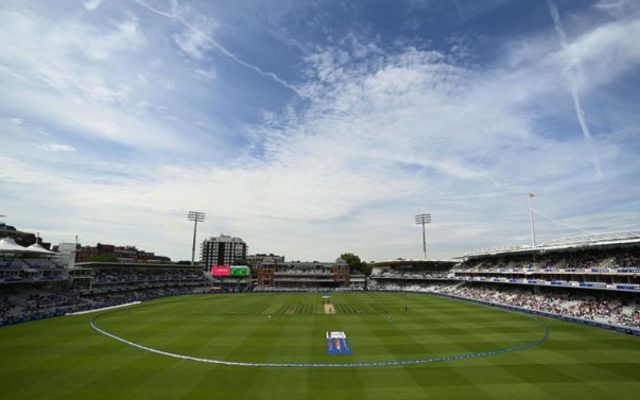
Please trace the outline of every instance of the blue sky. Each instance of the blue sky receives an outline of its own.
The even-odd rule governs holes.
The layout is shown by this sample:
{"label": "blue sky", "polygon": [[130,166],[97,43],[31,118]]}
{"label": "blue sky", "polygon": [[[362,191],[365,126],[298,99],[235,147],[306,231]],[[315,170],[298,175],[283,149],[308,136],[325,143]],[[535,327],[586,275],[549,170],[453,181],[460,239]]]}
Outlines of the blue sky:
{"label": "blue sky", "polygon": [[529,243],[527,192],[533,192],[539,242],[582,233],[628,230],[640,227],[640,45],[640,2],[620,0],[568,1],[491,0],[329,1],[208,1],[163,0],[7,1],[0,4],[0,135],[4,147],[0,155],[0,212],[8,223],[39,233],[53,243],[72,241],[77,233],[82,243],[134,244],[182,260],[190,255],[190,223],[185,219],[188,209],[207,212],[200,236],[227,233],[245,238],[252,252],[275,252],[296,260],[331,260],[350,250],[369,260],[421,256],[421,231],[413,222],[414,213],[431,212],[434,221],[428,228],[429,255],[444,259],[489,246]]}

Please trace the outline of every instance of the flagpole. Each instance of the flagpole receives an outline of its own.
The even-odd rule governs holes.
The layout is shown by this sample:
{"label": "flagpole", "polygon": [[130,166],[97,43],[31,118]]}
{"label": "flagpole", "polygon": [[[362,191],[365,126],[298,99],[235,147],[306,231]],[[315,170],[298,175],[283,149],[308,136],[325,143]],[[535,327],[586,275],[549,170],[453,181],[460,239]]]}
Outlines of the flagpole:
{"label": "flagpole", "polygon": [[534,222],[533,220],[532,205],[531,199],[536,195],[530,192],[528,194],[529,214],[530,223],[531,239],[532,247],[536,247],[535,235]]}

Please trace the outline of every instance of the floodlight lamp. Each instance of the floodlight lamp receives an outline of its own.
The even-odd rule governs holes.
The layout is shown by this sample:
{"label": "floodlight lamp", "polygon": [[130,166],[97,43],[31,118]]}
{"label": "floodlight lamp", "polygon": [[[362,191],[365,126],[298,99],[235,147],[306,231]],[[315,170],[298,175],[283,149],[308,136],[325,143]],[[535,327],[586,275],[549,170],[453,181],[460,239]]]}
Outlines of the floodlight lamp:
{"label": "floodlight lamp", "polygon": [[431,217],[430,213],[425,213],[427,214],[419,214],[415,216],[415,222],[416,224],[420,224],[431,223]]}
{"label": "floodlight lamp", "polygon": [[205,217],[205,213],[203,212],[193,211],[189,211],[188,214],[188,219],[189,221],[204,222]]}

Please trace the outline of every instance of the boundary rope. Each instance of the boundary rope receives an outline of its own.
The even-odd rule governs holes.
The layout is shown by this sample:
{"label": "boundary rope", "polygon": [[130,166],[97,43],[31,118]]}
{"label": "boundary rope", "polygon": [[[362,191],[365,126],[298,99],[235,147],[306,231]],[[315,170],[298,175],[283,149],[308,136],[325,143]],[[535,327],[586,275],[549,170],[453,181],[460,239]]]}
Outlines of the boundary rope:
{"label": "boundary rope", "polygon": [[100,328],[95,323],[96,319],[109,313],[103,313],[91,319],[90,325],[93,330],[103,335],[127,345],[141,350],[168,357],[202,363],[231,366],[252,367],[308,368],[343,368],[366,367],[378,367],[412,365],[464,360],[467,359],[489,357],[522,350],[539,345],[547,341],[549,334],[548,326],[542,321],[532,318],[542,326],[544,330],[543,336],[534,341],[515,346],[502,348],[496,350],[479,352],[468,353],[457,355],[407,360],[335,363],[312,363],[278,362],[267,363],[261,362],[244,362],[213,359],[192,356],[169,352],[142,345],[131,341]]}

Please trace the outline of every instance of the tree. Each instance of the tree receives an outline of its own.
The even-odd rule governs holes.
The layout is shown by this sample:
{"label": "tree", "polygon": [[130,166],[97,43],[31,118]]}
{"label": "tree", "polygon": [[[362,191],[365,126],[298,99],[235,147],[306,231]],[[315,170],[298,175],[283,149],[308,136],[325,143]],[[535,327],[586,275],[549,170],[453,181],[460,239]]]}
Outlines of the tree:
{"label": "tree", "polygon": [[350,272],[357,271],[361,272],[366,275],[370,274],[371,270],[370,266],[366,263],[361,261],[360,257],[352,253],[345,253],[340,256],[341,260],[342,259],[349,265]]}

